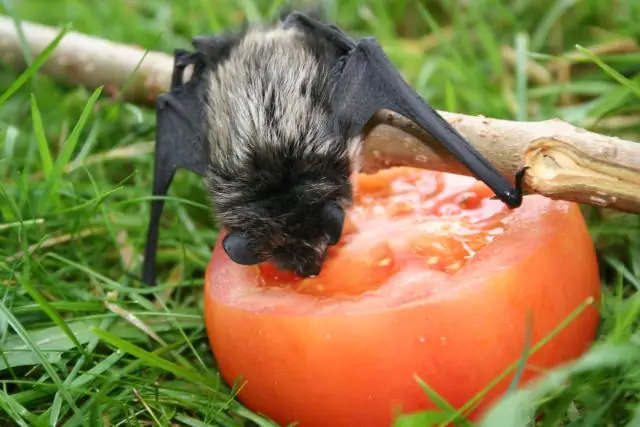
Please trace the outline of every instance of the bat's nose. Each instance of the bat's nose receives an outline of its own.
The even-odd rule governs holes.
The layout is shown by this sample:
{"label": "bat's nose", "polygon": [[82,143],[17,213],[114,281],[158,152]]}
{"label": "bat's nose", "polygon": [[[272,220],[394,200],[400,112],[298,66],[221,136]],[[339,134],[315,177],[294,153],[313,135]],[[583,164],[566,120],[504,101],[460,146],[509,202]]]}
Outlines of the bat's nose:
{"label": "bat's nose", "polygon": [[320,273],[327,255],[327,246],[325,245],[320,250],[316,248],[312,257],[307,258],[304,263],[298,267],[296,273],[300,276],[305,277],[318,276]]}
{"label": "bat's nose", "polygon": [[319,266],[308,267],[304,269],[299,273],[301,276],[308,277],[316,276],[321,273],[320,272],[322,269],[322,267],[318,265]]}
{"label": "bat's nose", "polygon": [[297,273],[301,276],[306,277],[316,276],[320,274],[322,267],[321,263],[315,263],[304,267]]}

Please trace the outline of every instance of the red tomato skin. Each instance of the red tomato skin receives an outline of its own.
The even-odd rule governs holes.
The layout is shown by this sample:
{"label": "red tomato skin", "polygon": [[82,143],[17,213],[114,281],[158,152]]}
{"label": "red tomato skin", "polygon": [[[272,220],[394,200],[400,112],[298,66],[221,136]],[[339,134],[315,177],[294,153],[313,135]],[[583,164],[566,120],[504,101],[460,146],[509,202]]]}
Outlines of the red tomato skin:
{"label": "red tomato skin", "polygon": [[[219,238],[206,273],[204,310],[209,339],[222,376],[230,384],[240,377],[243,384],[238,398],[249,408],[270,417],[281,425],[299,421],[299,427],[390,426],[396,410],[411,412],[435,407],[416,381],[418,376],[456,408],[462,406],[521,356],[524,346],[529,312],[532,317],[532,344],[537,343],[588,298],[600,299],[600,282],[593,244],[578,206],[572,203],[547,201],[553,205],[545,220],[544,235],[514,234],[505,242],[477,255],[477,277],[407,305],[345,315],[338,313],[321,315],[283,314],[277,307],[261,310],[231,304],[228,285],[222,285],[224,275],[235,269],[221,249]],[[538,372],[579,357],[594,340],[599,320],[595,303],[588,308],[529,360],[521,384],[535,377]],[[512,378],[511,374],[491,391],[470,419],[476,419],[491,402],[505,392]]]}

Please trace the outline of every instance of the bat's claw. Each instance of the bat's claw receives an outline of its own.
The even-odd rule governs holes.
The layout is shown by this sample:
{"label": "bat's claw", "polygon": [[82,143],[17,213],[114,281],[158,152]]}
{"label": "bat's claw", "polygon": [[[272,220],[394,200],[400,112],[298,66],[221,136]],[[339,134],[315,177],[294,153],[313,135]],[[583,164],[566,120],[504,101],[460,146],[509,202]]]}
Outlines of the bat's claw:
{"label": "bat's claw", "polygon": [[490,200],[500,200],[508,206],[509,208],[514,209],[520,207],[522,203],[524,193],[522,189],[526,170],[530,168],[528,166],[524,166],[516,172],[515,177],[515,186],[511,189],[491,197]]}
{"label": "bat's claw", "polygon": [[500,195],[500,199],[511,209],[517,208],[521,206],[523,197],[522,193],[519,189],[515,188]]}

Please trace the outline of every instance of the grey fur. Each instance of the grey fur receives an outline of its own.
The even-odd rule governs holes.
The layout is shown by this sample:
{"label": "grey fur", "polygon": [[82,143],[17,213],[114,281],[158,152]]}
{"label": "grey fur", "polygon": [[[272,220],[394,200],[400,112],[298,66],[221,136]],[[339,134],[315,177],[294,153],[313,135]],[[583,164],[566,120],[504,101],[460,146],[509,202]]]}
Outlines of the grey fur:
{"label": "grey fur", "polygon": [[204,78],[204,120],[210,152],[209,166],[205,174],[205,183],[214,203],[218,219],[224,228],[243,232],[247,238],[250,251],[261,259],[273,261],[282,268],[306,275],[317,273],[324,259],[328,238],[322,227],[322,207],[334,200],[346,209],[352,202],[351,174],[359,170],[360,138],[346,138],[341,131],[339,120],[330,110],[332,92],[328,79],[335,59],[331,46],[310,38],[297,28],[251,28],[235,42],[227,58],[208,71]]}

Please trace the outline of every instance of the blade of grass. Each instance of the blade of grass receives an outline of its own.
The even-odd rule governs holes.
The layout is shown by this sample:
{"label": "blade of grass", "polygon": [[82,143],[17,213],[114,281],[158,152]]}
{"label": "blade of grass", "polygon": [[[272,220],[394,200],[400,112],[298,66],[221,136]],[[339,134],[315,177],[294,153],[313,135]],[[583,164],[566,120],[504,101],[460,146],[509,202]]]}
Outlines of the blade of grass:
{"label": "blade of grass", "polygon": [[533,325],[533,315],[530,311],[527,315],[525,334],[523,350],[522,355],[519,362],[515,372],[512,380],[506,393],[507,395],[515,392],[518,387],[525,369],[527,360],[528,360],[532,337]]}
{"label": "blade of grass", "polygon": [[423,18],[433,33],[435,33],[438,39],[438,42],[443,45],[446,49],[447,53],[451,54],[454,60],[459,64],[464,64],[465,62],[461,55],[459,50],[457,46],[455,46],[453,42],[446,37],[437,21],[433,15],[428,11],[426,6],[420,3],[417,6]]}
{"label": "blade of grass", "polygon": [[523,33],[517,33],[515,40],[516,62],[516,95],[517,105],[516,120],[521,121],[528,121],[528,96],[527,89],[528,85],[527,66],[528,36]]}
{"label": "blade of grass", "polygon": [[428,410],[417,413],[408,415],[406,414],[401,414],[394,419],[392,427],[430,427],[435,426],[446,420],[447,414],[438,411]]}
{"label": "blade of grass", "polygon": [[479,42],[482,48],[482,54],[487,57],[496,76],[502,75],[504,71],[504,67],[502,59],[500,56],[500,44],[496,34],[490,26],[485,13],[485,4],[473,2],[471,6],[470,12],[474,14],[474,20]]}
{"label": "blade of grass", "polygon": [[266,15],[269,19],[275,17],[282,8],[284,3],[284,0],[272,0],[267,13]]}
{"label": "blade of grass", "polygon": [[217,13],[216,12],[215,7],[211,1],[205,0],[199,0],[199,7],[203,12],[207,19],[208,26],[210,27],[213,32],[217,33],[222,30],[222,26],[218,19]]}
{"label": "blade of grass", "polygon": [[525,388],[521,389],[505,398],[498,404],[490,409],[480,424],[487,427],[525,427],[533,421],[536,403],[542,397],[553,390],[561,390],[566,387],[571,376],[597,369],[608,369],[637,364],[640,359],[640,354],[636,345],[627,343],[623,344],[604,344],[593,348],[576,360],[550,372]]}
{"label": "blade of grass", "polygon": [[[169,322],[173,324],[174,328],[177,329],[184,340],[187,344],[193,355],[196,359],[202,368],[206,369],[206,365],[201,356],[194,346],[192,342],[188,339],[187,335],[181,325],[176,321],[175,317],[171,316],[168,316]],[[170,310],[165,303],[162,298],[158,298],[157,302],[163,309],[168,315],[170,314]],[[180,360],[183,366],[190,367],[190,365],[186,364],[186,359]]]}
{"label": "blade of grass", "polygon": [[456,410],[451,404],[442,397],[433,389],[425,382],[420,378],[414,374],[414,378],[422,389],[434,403],[442,410],[446,412],[455,412]]}
{"label": "blade of grass", "polygon": [[45,370],[51,379],[58,387],[65,400],[75,413],[80,412],[74,400],[67,390],[60,377],[37,345],[32,341],[28,332],[3,302],[0,302],[0,314],[4,317],[11,327],[31,350],[36,353],[41,365]]}
{"label": "blade of grass", "polygon": [[251,0],[239,0],[238,3],[244,13],[245,17],[249,23],[254,24],[258,23],[261,19],[261,15],[259,10],[257,7],[255,2]]}
{"label": "blade of grass", "polygon": [[142,63],[145,59],[150,51],[154,49],[161,38],[163,33],[159,33],[151,46],[147,47],[144,52],[144,53],[134,68],[129,75],[128,75],[119,92],[121,94],[125,93],[133,83],[135,78],[135,75]]}
{"label": "blade of grass", "polygon": [[626,425],[626,427],[640,427],[640,405],[637,405],[634,411],[633,416]]}
{"label": "blade of grass", "polygon": [[543,49],[544,44],[547,40],[551,28],[561,17],[564,14],[576,4],[578,0],[562,0],[551,3],[554,4],[549,8],[548,8],[546,13],[540,21],[533,35],[531,43],[532,50],[539,51]]}
{"label": "blade of grass", "polygon": [[16,279],[20,285],[33,299],[40,307],[43,312],[47,314],[50,318],[68,337],[74,344],[79,351],[83,356],[88,357],[89,355],[85,352],[84,348],[75,335],[64,320],[37,289],[34,288],[28,279],[27,281],[21,274],[15,274]]}
{"label": "blade of grass", "polygon": [[[30,277],[31,268],[30,259],[28,255],[29,239],[27,235],[27,228],[23,226],[19,227],[20,233],[20,243],[25,254],[27,254],[24,259],[25,261],[23,271],[27,277]],[[8,193],[5,186],[0,182],[0,197],[4,199],[7,202],[3,204],[8,207],[12,212],[15,217],[21,224],[23,220],[21,212],[19,208],[16,204],[12,197]]]}
{"label": "blade of grass", "polygon": [[609,334],[608,339],[613,342],[624,342],[628,337],[629,331],[633,331],[637,327],[636,325],[640,316],[640,294],[636,293],[630,298],[623,301],[625,302],[618,305],[618,314],[615,318],[615,329]]}
{"label": "blade of grass", "polygon": [[243,406],[240,406],[234,409],[234,411],[237,415],[241,416],[251,421],[260,427],[279,427],[278,425],[260,416],[249,410]]}
{"label": "blade of grass", "polygon": [[[6,414],[15,422],[17,426],[24,427],[30,427],[25,418],[30,421],[31,425],[38,425],[36,417],[32,414],[4,390],[0,389],[0,409]],[[4,422],[9,422],[5,418]]]}
{"label": "blade of grass", "polygon": [[[118,351],[109,355],[101,362],[93,366],[84,373],[79,375],[80,370],[90,358],[83,355],[79,357],[75,365],[65,380],[65,385],[68,385],[74,394],[79,390],[86,387],[100,375],[115,365],[122,357],[124,353]],[[41,415],[40,420],[49,419],[49,425],[59,425],[59,419],[67,414],[62,407],[63,400],[59,390],[53,399],[53,403],[50,408]],[[85,353],[89,353],[94,351],[100,340],[94,336],[88,341]],[[109,328],[116,319],[107,318],[98,326],[102,328]]]}
{"label": "blade of grass", "polygon": [[85,106],[74,128],[64,144],[60,154],[57,159],[49,177],[46,181],[45,191],[43,196],[40,201],[39,212],[47,213],[52,201],[58,206],[59,200],[59,195],[60,179],[63,173],[64,168],[70,160],[72,154],[79,140],[80,134],[84,127],[94,106],[102,91],[103,87],[99,86],[92,94]]}
{"label": "blade of grass", "polygon": [[445,108],[449,111],[457,111],[456,95],[456,91],[451,81],[447,79],[445,87]]}
{"label": "blade of grass", "polygon": [[189,427],[219,427],[196,419],[190,416],[189,416],[182,414],[176,414],[176,421],[180,422]]}
{"label": "blade of grass", "polygon": [[7,173],[12,165],[12,161],[15,153],[16,141],[20,133],[17,127],[10,125],[8,125],[5,131],[2,157],[0,160],[5,166],[5,170],[2,174]]}
{"label": "blade of grass", "polygon": [[212,381],[208,378],[195,370],[187,369],[159,357],[129,342],[98,328],[94,328],[92,331],[106,343],[111,345],[134,356],[143,361],[148,365],[157,367],[178,377],[186,379],[193,382],[204,386],[217,393],[218,391],[218,385],[217,381]]}
{"label": "blade of grass", "polygon": [[626,88],[633,92],[636,96],[640,96],[640,87],[631,80],[626,78],[619,73],[614,69],[608,65],[603,62],[600,58],[592,53],[587,49],[580,45],[576,45],[576,49],[583,53],[587,56],[604,71],[613,78]]}
{"label": "blade of grass", "polygon": [[38,55],[30,66],[21,74],[14,81],[11,85],[0,97],[0,105],[2,105],[28,81],[40,68],[49,58],[49,57],[54,51],[64,36],[70,30],[70,25],[68,24],[63,26],[51,43]]}
{"label": "blade of grass", "polygon": [[[595,301],[593,297],[589,297],[582,303],[544,337],[534,345],[528,355],[529,358],[536,353],[550,341],[561,331],[582,313],[588,306],[592,305]],[[499,375],[488,384],[477,394],[458,409],[457,414],[449,418],[445,423],[441,424],[441,427],[445,427],[449,423],[455,421],[457,417],[467,411],[478,402],[492,389],[512,372],[516,369],[520,362],[520,359],[513,363]]]}
{"label": "blade of grass", "polygon": [[625,265],[622,261],[610,255],[606,255],[604,258],[607,263],[612,267],[620,274],[631,284],[632,284],[637,291],[640,291],[640,278],[636,277]]}
{"label": "blade of grass", "polygon": [[14,23],[20,44],[21,49],[27,66],[32,65],[33,61],[33,57],[27,41],[19,18],[13,6],[10,1],[6,0],[2,0],[5,9],[11,17]]}
{"label": "blade of grass", "polygon": [[48,178],[53,168],[53,161],[46,137],[41,115],[38,107],[36,98],[34,94],[31,94],[30,99],[34,133],[37,140],[41,161],[43,171],[45,178]]}

